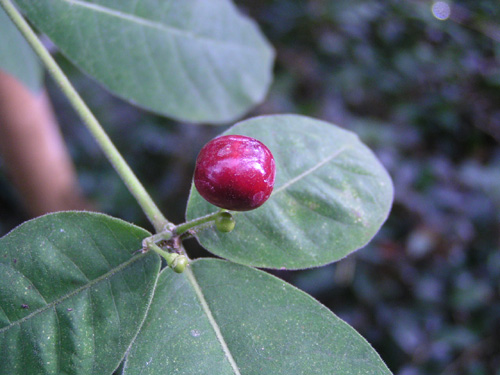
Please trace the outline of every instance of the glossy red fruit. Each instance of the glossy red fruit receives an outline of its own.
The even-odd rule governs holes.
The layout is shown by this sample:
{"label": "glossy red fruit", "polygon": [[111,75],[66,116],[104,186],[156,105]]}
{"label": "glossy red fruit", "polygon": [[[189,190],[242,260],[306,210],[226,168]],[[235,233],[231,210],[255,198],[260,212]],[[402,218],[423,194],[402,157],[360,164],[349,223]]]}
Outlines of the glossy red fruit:
{"label": "glossy red fruit", "polygon": [[270,196],[273,189],[275,177],[275,163],[273,155],[265,145],[254,138],[238,135],[226,135],[214,139],[206,144],[199,153],[196,163],[194,178],[195,185],[201,196],[214,205],[225,209],[239,211],[246,211],[254,209],[262,205]]}

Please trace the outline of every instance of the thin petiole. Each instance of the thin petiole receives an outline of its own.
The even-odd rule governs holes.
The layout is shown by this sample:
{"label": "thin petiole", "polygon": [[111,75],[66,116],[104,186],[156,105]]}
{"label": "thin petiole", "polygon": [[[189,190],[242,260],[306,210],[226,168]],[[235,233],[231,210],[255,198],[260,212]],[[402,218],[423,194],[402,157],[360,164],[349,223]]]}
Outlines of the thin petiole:
{"label": "thin petiole", "polygon": [[221,209],[221,210],[193,220],[182,224],[177,225],[174,229],[174,233],[179,236],[183,234],[192,228],[199,226],[202,224],[212,221],[214,221],[221,212],[225,212],[226,210]]}

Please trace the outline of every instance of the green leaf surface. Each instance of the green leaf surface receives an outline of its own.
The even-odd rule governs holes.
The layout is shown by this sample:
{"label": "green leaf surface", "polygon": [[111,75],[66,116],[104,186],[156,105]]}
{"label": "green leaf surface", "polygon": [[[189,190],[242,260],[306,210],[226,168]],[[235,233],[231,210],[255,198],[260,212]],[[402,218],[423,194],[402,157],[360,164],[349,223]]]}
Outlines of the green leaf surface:
{"label": "green leaf surface", "polygon": [[[261,117],[241,122],[228,130],[225,134],[239,134],[253,137],[263,142],[273,153],[276,163],[276,178],[274,190],[270,199],[256,210],[241,213],[235,212],[236,228],[230,233],[217,232],[213,227],[200,231],[197,236],[201,244],[212,253],[238,263],[259,267],[297,269],[318,266],[333,262],[362,247],[375,235],[387,217],[393,200],[393,186],[389,175],[371,151],[352,133],[329,123],[297,115],[278,115]],[[202,198],[193,186],[187,207],[187,219],[191,220],[219,210]]]}
{"label": "green leaf surface", "polygon": [[0,374],[12,375],[61,374],[111,374],[118,365],[142,323],[151,300],[160,265],[159,257],[151,253],[134,255],[134,251],[141,249],[141,239],[149,235],[146,231],[125,222],[100,214],[77,212],[66,212],[44,216],[25,223],[0,239]]}
{"label": "green leaf surface", "polygon": [[262,100],[271,81],[273,57],[273,51],[254,22],[239,13],[230,0],[191,0],[175,1],[139,0],[16,0],[29,19],[42,31],[47,34],[68,58],[114,93],[138,105],[164,115],[185,121],[218,123],[232,120],[242,115],[251,107]]}
{"label": "green leaf surface", "polygon": [[21,82],[29,89],[34,92],[40,92],[42,85],[42,69],[37,57],[29,45],[0,5],[0,69],[14,77]]}
{"label": "green leaf surface", "polygon": [[308,374],[363,375],[384,375],[390,372],[374,350],[356,331],[308,295],[281,280],[262,271],[220,260],[206,259],[193,262],[190,269],[180,276],[168,269],[164,270],[160,276],[151,309],[141,330],[129,353],[124,368],[124,375],[184,374],[189,375],[207,374],[276,375]]}

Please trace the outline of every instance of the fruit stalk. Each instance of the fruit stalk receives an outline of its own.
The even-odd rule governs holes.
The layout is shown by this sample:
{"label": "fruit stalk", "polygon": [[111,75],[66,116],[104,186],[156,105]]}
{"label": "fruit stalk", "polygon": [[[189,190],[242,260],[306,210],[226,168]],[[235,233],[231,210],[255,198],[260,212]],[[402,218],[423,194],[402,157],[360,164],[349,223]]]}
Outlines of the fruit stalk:
{"label": "fruit stalk", "polygon": [[185,233],[189,230],[193,228],[211,221],[214,221],[221,213],[222,212],[226,212],[225,210],[221,210],[214,213],[195,219],[179,225],[175,227],[174,232],[177,236],[179,236]]}
{"label": "fruit stalk", "polygon": [[189,263],[188,259],[185,255],[176,253],[170,253],[162,249],[157,245],[153,242],[148,243],[148,249],[153,251],[160,255],[167,261],[167,265],[171,268],[177,273],[182,273],[185,269]]}

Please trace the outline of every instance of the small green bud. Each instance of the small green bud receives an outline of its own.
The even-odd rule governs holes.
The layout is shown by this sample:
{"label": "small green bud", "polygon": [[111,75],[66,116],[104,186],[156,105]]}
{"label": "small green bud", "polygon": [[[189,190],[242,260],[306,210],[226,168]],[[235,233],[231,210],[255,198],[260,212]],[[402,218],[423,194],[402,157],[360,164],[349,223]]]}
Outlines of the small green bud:
{"label": "small green bud", "polygon": [[228,212],[222,212],[216,217],[215,222],[215,224],[218,231],[223,232],[225,233],[230,232],[234,229],[235,225],[235,220],[232,214]]}
{"label": "small green bud", "polygon": [[176,273],[181,273],[184,271],[188,264],[188,260],[184,255],[180,255],[174,259],[170,266]]}

